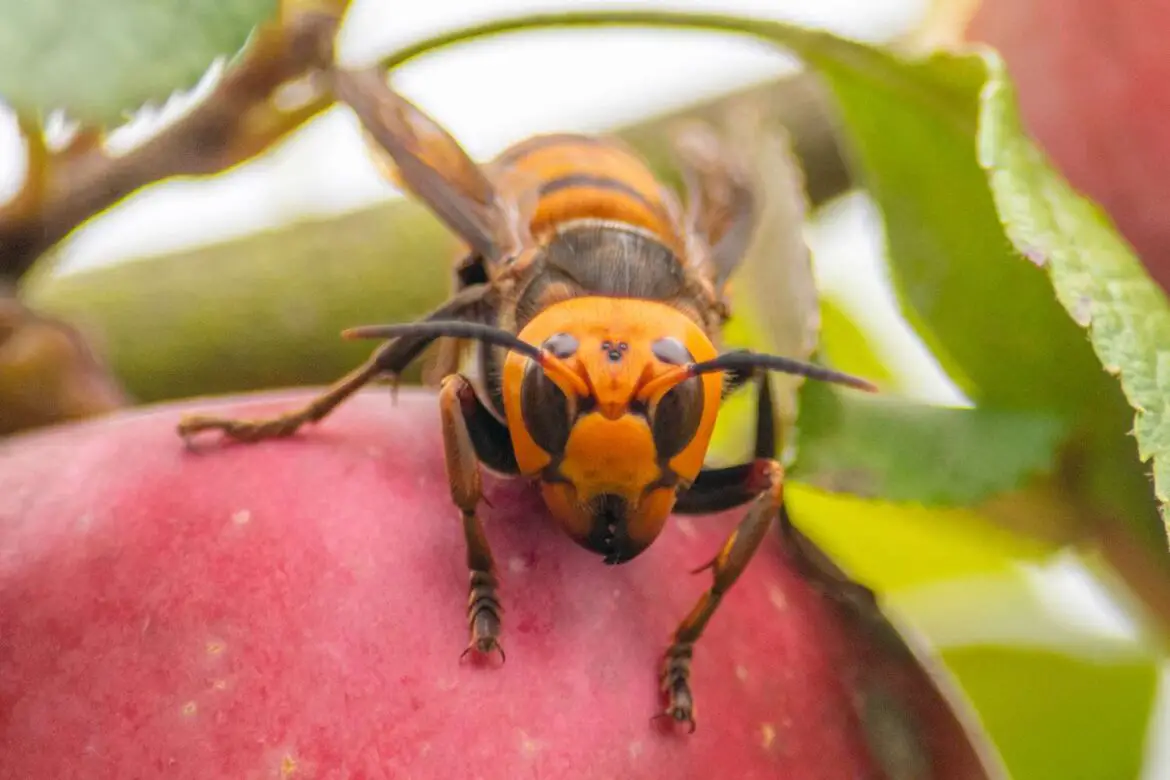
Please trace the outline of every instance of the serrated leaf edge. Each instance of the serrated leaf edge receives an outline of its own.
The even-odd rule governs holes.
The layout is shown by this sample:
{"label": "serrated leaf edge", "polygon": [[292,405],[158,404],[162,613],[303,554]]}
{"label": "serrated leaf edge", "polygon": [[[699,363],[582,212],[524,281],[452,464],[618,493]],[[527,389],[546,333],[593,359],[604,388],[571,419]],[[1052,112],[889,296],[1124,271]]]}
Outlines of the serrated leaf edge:
{"label": "serrated leaf edge", "polygon": [[[1134,432],[1140,460],[1152,463],[1154,492],[1170,536],[1170,349],[1159,349],[1155,331],[1166,331],[1162,342],[1170,346],[1170,302],[1101,208],[1073,189],[1021,127],[1014,88],[1003,59],[993,49],[979,49],[988,75],[981,92],[977,141],[979,163],[986,173],[999,217],[1011,242],[1024,257],[1045,267],[1058,299],[1073,320],[1086,329],[1090,342],[1104,369],[1117,378],[1135,416]],[[1094,241],[1058,243],[1061,225],[1088,226]],[[1095,264],[1093,257],[1110,257],[1119,274],[1102,279],[1099,259]],[[1023,171],[1010,163],[1026,163]],[[1038,172],[1030,177],[1024,172],[1030,169]],[[1168,444],[1158,443],[1159,433]],[[1032,211],[1019,208],[1025,202]],[[1138,335],[1148,331],[1146,340]]]}

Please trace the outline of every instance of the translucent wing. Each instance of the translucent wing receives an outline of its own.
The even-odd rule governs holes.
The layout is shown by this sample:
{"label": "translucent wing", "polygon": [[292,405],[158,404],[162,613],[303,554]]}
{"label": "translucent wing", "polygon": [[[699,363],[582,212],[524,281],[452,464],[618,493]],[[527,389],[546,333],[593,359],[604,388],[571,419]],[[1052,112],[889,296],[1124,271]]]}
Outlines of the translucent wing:
{"label": "translucent wing", "polygon": [[687,191],[687,224],[690,231],[701,238],[707,246],[715,272],[715,287],[720,290],[743,259],[751,242],[756,225],[756,204],[751,181],[745,165],[726,148],[707,125],[693,122],[681,128],[675,135],[674,144]]}
{"label": "translucent wing", "polygon": [[489,263],[495,263],[518,252],[526,238],[520,208],[502,198],[482,169],[470,158],[453,137],[427,115],[391,88],[380,69],[339,70],[334,73],[334,88],[337,96],[352,108],[362,123],[371,147],[384,172],[420,199],[479,255]]}

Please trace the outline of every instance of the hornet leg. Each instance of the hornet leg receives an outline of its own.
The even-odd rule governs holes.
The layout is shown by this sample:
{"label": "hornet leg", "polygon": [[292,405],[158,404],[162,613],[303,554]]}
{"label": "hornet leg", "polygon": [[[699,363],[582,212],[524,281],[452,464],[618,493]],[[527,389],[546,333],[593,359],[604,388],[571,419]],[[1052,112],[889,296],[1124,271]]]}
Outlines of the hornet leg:
{"label": "hornet leg", "polygon": [[470,576],[468,610],[470,641],[462,656],[475,652],[488,655],[495,650],[504,661],[505,655],[499,643],[501,607],[498,596],[494,561],[480,520],[475,511],[482,496],[479,464],[469,422],[475,422],[479,404],[470,382],[461,375],[455,374],[444,378],[440,391],[440,404],[446,465],[452,500],[461,511]]}
{"label": "hornet leg", "polygon": [[[407,368],[410,364],[434,339],[427,337],[401,337],[379,347],[367,361],[336,382],[323,393],[301,408],[268,418],[249,420],[193,415],[183,418],[178,425],[178,433],[185,439],[205,430],[221,430],[227,437],[241,441],[252,442],[267,438],[291,436],[304,424],[320,421],[361,388],[380,375],[385,374],[395,377]],[[486,286],[464,289],[424,319],[478,319],[479,304],[486,291]]]}
{"label": "hornet leg", "polygon": [[782,502],[783,468],[774,460],[759,459],[753,463],[740,490],[749,490],[757,497],[747,513],[712,561],[695,571],[711,569],[714,581],[676,630],[671,644],[665,653],[660,677],[661,689],[668,699],[667,708],[658,716],[671,718],[678,722],[686,722],[694,730],[694,701],[689,679],[694,646],[723,597],[739,577],[765,537]]}
{"label": "hornet leg", "polygon": [[301,408],[268,418],[256,419],[236,419],[197,415],[186,416],[179,422],[178,433],[185,439],[204,430],[220,430],[228,437],[239,441],[252,442],[268,438],[290,436],[304,424],[321,420],[351,395],[383,372],[376,353],[363,364],[335,383],[328,389]]}
{"label": "hornet leg", "polygon": [[721,512],[753,502],[747,513],[713,561],[696,571],[712,568],[715,582],[677,630],[673,642],[665,655],[661,678],[662,688],[669,698],[668,707],[659,715],[693,725],[694,700],[688,681],[694,645],[722,597],[739,576],[770,528],[772,518],[778,515],[782,538],[804,576],[830,598],[855,608],[873,602],[872,592],[851,580],[813,543],[793,525],[783,502],[783,468],[775,459],[775,440],[770,382],[765,374],[760,381],[754,461],[719,469],[703,469],[689,488],[680,495],[674,509],[677,514],[691,515]]}
{"label": "hornet leg", "polygon": [[[859,605],[873,604],[874,598],[872,592],[852,580],[805,535],[792,522],[786,507],[783,502],[779,508],[779,529],[786,547],[792,554],[803,575],[829,597],[846,604]],[[703,514],[724,511],[747,503],[756,497],[749,487],[749,478],[756,463],[749,463],[723,468],[702,470],[687,492],[682,493],[673,511],[679,514]],[[757,407],[754,459],[774,459],[776,450],[772,397],[769,376],[765,374],[760,377]],[[727,384],[730,393],[750,380],[750,376],[731,376]]]}

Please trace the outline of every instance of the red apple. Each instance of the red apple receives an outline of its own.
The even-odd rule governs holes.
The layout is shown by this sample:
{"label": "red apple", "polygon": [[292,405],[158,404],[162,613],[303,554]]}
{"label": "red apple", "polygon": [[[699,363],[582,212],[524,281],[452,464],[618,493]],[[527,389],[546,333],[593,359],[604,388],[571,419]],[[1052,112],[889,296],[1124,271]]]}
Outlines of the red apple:
{"label": "red apple", "polygon": [[1170,61],[1165,49],[1166,30],[1170,28],[1170,4],[1164,2],[1039,0],[982,0],[965,33],[968,39],[991,44],[1001,52],[1016,84],[1023,118],[1027,128],[1072,184],[1104,207],[1162,287],[1170,291],[1170,217],[1167,212],[1166,179],[1170,148]]}
{"label": "red apple", "polygon": [[105,778],[549,778],[879,778],[878,761],[910,761],[934,778],[984,777],[961,731],[912,662],[877,648],[794,571],[777,538],[770,539],[726,598],[696,652],[694,674],[698,727],[694,735],[650,723],[659,706],[655,670],[672,630],[710,581],[686,573],[711,557],[742,512],[675,521],[645,554],[624,566],[610,567],[557,531],[532,489],[514,481],[488,481],[484,521],[501,571],[506,663],[465,663],[467,583],[461,528],[447,490],[434,397],[404,390],[395,406],[383,391],[362,393],[322,423],[289,439],[186,449],[173,430],[181,414],[198,409],[251,417],[305,401],[309,390],[242,400],[193,402],[143,409],[8,439],[0,448],[0,778]]}

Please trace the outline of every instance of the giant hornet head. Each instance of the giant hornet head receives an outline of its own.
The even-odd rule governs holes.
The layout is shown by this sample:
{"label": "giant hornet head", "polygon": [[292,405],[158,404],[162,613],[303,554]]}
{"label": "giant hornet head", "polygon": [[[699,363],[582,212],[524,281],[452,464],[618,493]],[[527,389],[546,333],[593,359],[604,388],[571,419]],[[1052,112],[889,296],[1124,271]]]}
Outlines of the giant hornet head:
{"label": "giant hornet head", "polygon": [[552,515],[572,538],[613,565],[630,560],[646,549],[660,533],[680,491],[690,486],[702,467],[719,410],[725,371],[775,370],[872,389],[865,381],[823,368],[780,357],[746,352],[720,353],[693,319],[666,303],[633,298],[582,296],[553,304],[532,318],[518,335],[479,323],[433,321],[352,329],[349,336],[385,338],[408,334],[473,338],[510,349],[501,376],[506,419],[520,473],[536,479]]}

